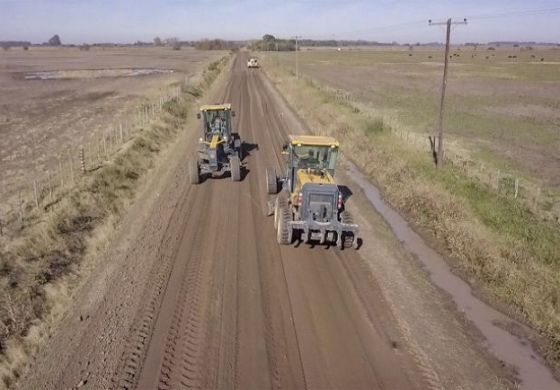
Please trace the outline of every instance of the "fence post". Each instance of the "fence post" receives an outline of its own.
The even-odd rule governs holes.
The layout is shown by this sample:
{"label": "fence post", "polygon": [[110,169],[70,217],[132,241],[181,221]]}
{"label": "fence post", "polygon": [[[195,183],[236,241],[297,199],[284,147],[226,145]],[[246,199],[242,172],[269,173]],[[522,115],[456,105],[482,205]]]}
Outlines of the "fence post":
{"label": "fence post", "polygon": [[19,195],[18,194],[19,202],[19,215],[20,223],[22,230],[24,227],[24,211],[23,207],[24,201],[22,197],[21,190],[18,191]]}
{"label": "fence post", "polygon": [[119,122],[119,127],[120,143],[122,144],[124,140],[123,135],[123,127],[121,122]]}
{"label": "fence post", "polygon": [[73,161],[72,154],[70,154],[69,161],[70,168],[70,172],[71,178],[70,176],[71,182],[73,184],[75,183],[74,174]]}
{"label": "fence post", "polygon": [[83,174],[87,173],[86,172],[86,168],[85,155],[83,146],[80,150],[80,155],[81,169]]}
{"label": "fence post", "polygon": [[60,156],[61,155],[57,156],[59,169],[60,183],[62,189],[64,186],[64,178],[62,165],[62,161]]}
{"label": "fence post", "polygon": [[33,182],[34,201],[35,201],[36,208],[39,209],[39,200],[38,195],[37,182],[35,178],[33,181]]}
{"label": "fence post", "polygon": [[103,134],[103,149],[105,158],[107,158],[107,151],[106,138],[106,134]]}
{"label": "fence post", "polygon": [[51,178],[51,174],[49,170],[47,170],[47,177],[49,192],[49,196],[52,201],[53,195],[53,188]]}
{"label": "fence post", "polygon": [[90,159],[93,160],[93,156],[92,149],[91,141],[89,142],[87,142],[87,154]]}
{"label": "fence post", "polygon": [[519,180],[517,177],[515,180],[515,185],[514,198],[517,198],[518,196],[519,184]]}

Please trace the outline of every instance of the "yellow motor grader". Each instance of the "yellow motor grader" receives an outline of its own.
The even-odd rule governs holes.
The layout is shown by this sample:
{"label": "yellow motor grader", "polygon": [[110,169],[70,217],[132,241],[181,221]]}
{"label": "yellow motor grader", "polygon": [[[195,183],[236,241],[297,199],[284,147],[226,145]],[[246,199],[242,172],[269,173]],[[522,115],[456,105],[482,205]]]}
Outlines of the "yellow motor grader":
{"label": "yellow motor grader", "polygon": [[215,105],[202,105],[197,117],[202,120],[202,135],[200,139],[197,152],[198,158],[190,162],[189,170],[190,178],[192,184],[199,184],[204,176],[217,177],[222,176],[229,171],[233,181],[240,181],[241,179],[243,144],[238,134],[233,130],[232,123],[232,118],[236,114],[231,108],[231,104],[217,104]]}
{"label": "yellow motor grader", "polygon": [[334,177],[339,148],[339,142],[333,137],[305,135],[289,135],[289,142],[283,146],[283,153],[288,155],[285,176],[278,177],[274,169],[266,169],[266,175],[267,193],[272,194],[277,194],[280,186],[280,191],[274,202],[274,225],[277,231],[277,240],[279,244],[288,245],[298,239],[306,242],[317,241],[322,244],[335,244],[341,249],[353,246],[358,248],[358,226],[354,223],[350,214],[344,207],[344,196],[340,186],[336,184]]}

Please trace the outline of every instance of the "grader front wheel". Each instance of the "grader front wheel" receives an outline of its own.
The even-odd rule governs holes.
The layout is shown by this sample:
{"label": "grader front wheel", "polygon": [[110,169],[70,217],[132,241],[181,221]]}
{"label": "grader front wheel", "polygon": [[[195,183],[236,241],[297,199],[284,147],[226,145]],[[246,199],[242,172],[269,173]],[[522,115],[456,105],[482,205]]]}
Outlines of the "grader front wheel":
{"label": "grader front wheel", "polygon": [[278,180],[274,169],[272,168],[267,168],[266,171],[266,179],[267,193],[270,194],[276,194],[278,191]]}

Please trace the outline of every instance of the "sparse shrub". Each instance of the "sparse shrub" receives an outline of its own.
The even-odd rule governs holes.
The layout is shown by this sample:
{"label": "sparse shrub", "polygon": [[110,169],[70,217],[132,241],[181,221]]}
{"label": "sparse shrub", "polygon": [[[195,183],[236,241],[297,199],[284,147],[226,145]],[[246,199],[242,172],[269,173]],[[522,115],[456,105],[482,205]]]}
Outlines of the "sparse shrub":
{"label": "sparse shrub", "polygon": [[202,95],[202,90],[199,88],[194,86],[188,85],[183,87],[182,88],[182,92],[189,94],[197,98],[201,97]]}
{"label": "sparse shrub", "polygon": [[169,101],[164,104],[163,107],[164,110],[177,118],[186,119],[188,114],[188,108],[185,104],[181,104],[180,100],[175,99],[170,101]]}
{"label": "sparse shrub", "polygon": [[386,128],[383,118],[374,118],[376,119],[366,121],[363,128],[364,134],[367,136],[383,133]]}
{"label": "sparse shrub", "polygon": [[23,50],[26,51],[30,50],[29,49],[29,47],[27,46],[23,46]]}
{"label": "sparse shrub", "polygon": [[491,51],[495,51],[495,48],[493,47],[488,47],[487,51],[488,50]]}

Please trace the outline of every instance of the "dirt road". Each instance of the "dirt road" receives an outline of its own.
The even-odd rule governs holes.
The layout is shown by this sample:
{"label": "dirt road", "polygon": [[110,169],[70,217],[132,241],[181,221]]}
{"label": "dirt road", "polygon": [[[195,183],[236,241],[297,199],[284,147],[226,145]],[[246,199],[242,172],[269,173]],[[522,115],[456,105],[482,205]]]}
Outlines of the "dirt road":
{"label": "dirt road", "polygon": [[[289,389],[300,388],[333,389],[412,389],[460,387],[465,388],[503,387],[500,375],[466,335],[460,344],[450,334],[461,330],[454,317],[434,324],[433,330],[443,327],[456,329],[439,337],[462,361],[458,366],[446,353],[435,363],[420,351],[426,343],[437,356],[438,339],[412,340],[411,329],[395,316],[396,309],[386,301],[382,290],[366,261],[367,257],[376,254],[376,247],[366,240],[360,251],[321,247],[277,245],[272,219],[266,215],[265,167],[280,168],[282,159],[279,153],[288,133],[301,133],[305,128],[282,101],[261,71],[246,69],[246,55],[242,52],[235,61],[224,89],[215,96],[231,102],[237,114],[235,123],[248,147],[245,178],[237,184],[228,178],[208,180],[197,186],[187,185],[186,164],[192,145],[178,147],[183,159],[163,173],[152,201],[135,206],[146,221],[144,225],[133,223],[127,237],[115,238],[125,244],[108,254],[115,257],[108,270],[101,271],[103,282],[94,282],[96,273],[76,304],[79,309],[61,325],[48,346],[41,353],[19,387],[68,388],[111,388],[166,389],[189,388]],[[435,299],[427,304],[435,309],[442,305]],[[446,370],[453,380],[446,383]]]}

